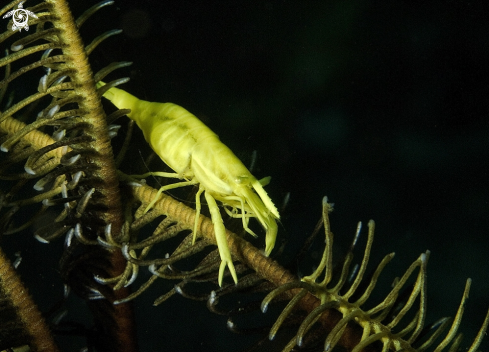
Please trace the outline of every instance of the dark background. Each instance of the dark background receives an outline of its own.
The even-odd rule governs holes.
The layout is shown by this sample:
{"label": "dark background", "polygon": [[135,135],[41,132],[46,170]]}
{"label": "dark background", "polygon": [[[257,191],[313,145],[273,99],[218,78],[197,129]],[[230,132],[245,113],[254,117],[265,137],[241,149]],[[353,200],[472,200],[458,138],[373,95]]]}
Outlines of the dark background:
{"label": "dark background", "polygon": [[[111,79],[128,75],[132,80],[122,87],[142,99],[161,102],[170,101],[183,106],[199,117],[248,165],[254,149],[258,155],[255,175],[259,178],[270,175],[273,179],[267,190],[278,206],[289,191],[291,200],[283,211],[278,240],[288,239],[286,256],[290,256],[311,232],[320,216],[322,197],[326,195],[336,205],[331,220],[338,252],[344,253],[354,233],[358,221],[376,220],[377,228],[372,259],[375,264],[385,254],[395,251],[396,256],[385,274],[387,286],[427,249],[431,251],[428,269],[428,322],[455,314],[467,276],[474,280],[461,331],[466,332],[464,347],[474,338],[489,305],[489,261],[488,179],[489,163],[488,75],[489,41],[488,8],[483,1],[218,1],[179,1],[120,1],[96,15],[85,26],[83,33],[90,38],[104,30],[122,28],[124,33],[107,41],[93,53],[94,66],[100,68],[112,61],[133,61],[133,65],[112,75]],[[135,301],[139,320],[147,322],[139,329],[141,351],[179,350],[212,350],[237,351],[250,343],[226,330],[224,318],[212,315],[203,305],[176,297],[160,307],[152,307],[152,301],[165,291],[157,286]],[[73,5],[78,15],[87,6],[87,2]],[[142,143],[133,148],[147,154],[147,147]],[[301,274],[309,274],[311,269],[306,267]]]}

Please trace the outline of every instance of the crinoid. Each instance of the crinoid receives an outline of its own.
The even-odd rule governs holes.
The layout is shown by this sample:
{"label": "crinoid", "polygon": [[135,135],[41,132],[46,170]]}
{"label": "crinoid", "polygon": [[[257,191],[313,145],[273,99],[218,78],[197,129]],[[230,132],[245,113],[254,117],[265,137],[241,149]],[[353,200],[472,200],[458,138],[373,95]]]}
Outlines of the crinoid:
{"label": "crinoid", "polygon": [[[361,231],[361,223],[358,224],[357,231],[349,251],[343,261],[337,281],[333,282],[333,234],[330,228],[329,213],[333,208],[324,197],[323,202],[323,224],[325,232],[325,247],[320,263],[314,272],[298,281],[283,285],[270,292],[262,303],[261,308],[264,313],[272,300],[288,291],[292,292],[292,297],[270,331],[269,338],[274,339],[277,332],[292,311],[300,307],[300,303],[309,294],[319,299],[318,305],[304,318],[295,335],[282,351],[292,351],[296,346],[305,347],[307,341],[317,343],[322,337],[324,341],[324,351],[331,351],[338,343],[355,352],[371,347],[384,351],[425,351],[435,343],[434,351],[441,351],[448,347],[450,351],[459,351],[462,335],[458,332],[472,280],[467,280],[461,302],[454,319],[443,318],[429,326],[425,326],[427,294],[426,280],[429,251],[421,254],[409,267],[401,277],[396,279],[391,290],[379,304],[366,304],[373,292],[380,274],[393,257],[394,253],[386,255],[368,279],[365,276],[374,237],[375,223],[371,220],[368,224],[368,238],[363,258],[359,266],[350,269],[354,249]],[[477,351],[489,323],[489,310],[483,324],[468,351],[473,352]],[[354,326],[360,327],[361,332],[352,345],[352,333],[345,334],[346,329]],[[340,312],[340,318],[331,326],[332,313]],[[439,341],[440,337],[449,326],[448,333]],[[414,283],[408,284],[411,276],[415,276]]]}
{"label": "crinoid", "polygon": [[[281,265],[280,246],[268,257],[263,254],[263,241],[255,245],[249,235],[224,231],[233,264],[239,277],[237,286],[226,270],[222,276],[223,287],[218,287],[220,260],[212,220],[196,211],[195,194],[182,196],[193,200],[183,204],[167,193],[156,198],[159,180],[141,180],[127,175],[122,161],[129,144],[131,124],[127,123],[127,133],[117,133],[121,127],[112,123],[129,112],[120,109],[106,116],[101,97],[105,92],[104,88],[97,89],[97,83],[116,69],[128,66],[129,62],[102,63],[94,58],[98,45],[120,31],[115,29],[99,35],[85,35],[87,21],[94,23],[99,11],[113,1],[104,1],[88,9],[75,21],[65,0],[40,0],[35,4],[24,3],[22,7],[34,14],[21,32],[5,19],[6,30],[0,34],[0,43],[7,53],[0,60],[0,67],[5,74],[0,82],[0,226],[2,250],[0,254],[0,351],[26,345],[33,351],[56,351],[56,340],[66,339],[70,349],[75,343],[89,351],[133,352],[151,333],[137,340],[135,323],[155,329],[156,350],[180,350],[180,341],[173,345],[175,336],[187,332],[202,349],[203,334],[213,333],[208,349],[219,349],[224,338],[225,323],[204,310],[227,316],[227,327],[234,332],[267,330],[264,340],[272,349],[318,351],[337,349],[379,351],[461,350],[461,336],[458,332],[470,285],[469,280],[454,319],[443,318],[427,325],[427,264],[429,252],[421,254],[379,302],[375,295],[383,285],[381,274],[394,254],[381,258],[376,269],[368,268],[374,233],[374,222],[370,222],[363,259],[356,266],[353,254],[362,238],[359,226],[352,245],[338,266],[333,259],[333,237],[329,221],[330,204],[324,199],[321,220],[314,233],[319,234],[322,225],[325,230],[325,248],[317,268],[309,275],[301,278]],[[230,228],[236,220],[241,231],[253,209],[229,203],[227,209],[220,209],[226,226]],[[485,335],[488,317],[468,350],[475,352]],[[21,273],[34,297],[52,299],[37,306],[18,277]],[[0,10],[0,16],[17,9],[22,0],[14,0]],[[248,328],[238,319],[250,317],[251,322],[264,326]],[[149,313],[142,310],[152,304],[140,300],[149,296],[156,307]],[[199,320],[200,336],[185,320]],[[108,88],[127,81],[121,78],[107,83]],[[131,165],[137,174],[147,172],[141,165]],[[183,302],[182,297],[200,301],[200,305]],[[101,67],[93,73],[88,58]],[[78,322],[78,314],[89,316],[90,321]],[[134,314],[132,301],[138,302],[138,318]],[[32,284],[25,273],[40,278]],[[83,44],[81,32],[89,45]],[[189,310],[200,307],[205,311]],[[235,342],[236,335],[228,334]],[[27,247],[34,242],[38,247]]]}
{"label": "crinoid", "polygon": [[[75,21],[65,1],[46,0],[26,9],[37,15],[28,18],[29,31],[14,31],[12,21],[0,36],[0,43],[10,45],[5,57],[0,59],[0,65],[5,71],[5,78],[0,82],[1,98],[9,96],[0,115],[0,123],[2,159],[0,169],[2,184],[1,202],[2,212],[1,223],[3,235],[12,235],[20,232],[42,219],[43,226],[38,226],[34,237],[43,243],[48,243],[61,236],[65,236],[66,253],[62,260],[63,273],[67,284],[81,295],[93,301],[90,305],[102,318],[112,322],[108,325],[99,320],[99,327],[122,349],[132,350],[134,346],[133,331],[130,318],[131,312],[128,306],[113,307],[109,301],[116,299],[111,292],[99,293],[91,271],[118,273],[123,257],[118,253],[109,253],[95,246],[97,236],[103,236],[109,227],[119,235],[123,222],[122,210],[115,162],[110,142],[112,135],[95,86],[95,79],[127,63],[110,64],[93,76],[87,57],[101,42],[120,31],[109,31],[95,38],[86,47],[81,39],[79,31],[84,22],[96,12],[112,2],[104,1],[90,8]],[[20,1],[15,0],[0,10],[0,16],[18,5]],[[24,292],[20,290],[8,294],[15,295]],[[123,289],[117,295],[128,295]],[[39,346],[31,348],[42,350]]]}

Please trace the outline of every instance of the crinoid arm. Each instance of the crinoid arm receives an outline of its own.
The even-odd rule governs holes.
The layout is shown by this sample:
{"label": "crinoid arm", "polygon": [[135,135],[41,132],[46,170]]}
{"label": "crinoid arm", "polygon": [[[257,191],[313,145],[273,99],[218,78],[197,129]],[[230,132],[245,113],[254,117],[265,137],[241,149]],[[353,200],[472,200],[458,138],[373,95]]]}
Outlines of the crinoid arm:
{"label": "crinoid arm", "polygon": [[[338,344],[355,352],[361,351],[375,343],[380,343],[382,351],[424,351],[438,341],[438,345],[434,350],[438,352],[450,346],[450,351],[458,350],[462,335],[458,331],[472,280],[467,281],[459,308],[448,332],[441,342],[437,340],[450,324],[449,319],[445,318],[429,327],[425,327],[426,309],[426,269],[430,251],[423,253],[412,263],[401,277],[396,279],[391,290],[379,304],[369,306],[366,304],[375,287],[380,274],[393,257],[393,253],[384,257],[371,276],[366,281],[365,274],[373,241],[375,224],[371,219],[368,224],[368,239],[361,264],[352,270],[350,268],[353,258],[353,251],[361,231],[360,222],[352,244],[340,268],[337,281],[333,283],[332,255],[333,235],[330,229],[329,216],[332,206],[324,197],[323,202],[323,223],[325,230],[325,248],[319,266],[310,275],[303,277],[301,281],[288,283],[275,289],[266,296],[262,303],[262,311],[265,312],[272,300],[286,292],[292,292],[292,297],[271,329],[269,338],[274,339],[279,329],[287,320],[291,312],[298,308],[307,295],[315,296],[321,303],[305,317],[297,330],[296,334],[282,351],[290,351],[296,346],[305,347],[307,341],[313,337],[316,341],[319,335],[324,337],[324,351],[332,351]],[[483,324],[473,343],[468,350],[472,352],[476,352],[489,323],[489,311]],[[352,324],[361,327],[361,333],[353,343],[350,334],[346,334],[347,327]],[[340,313],[340,319],[331,327],[326,321],[333,311]]]}

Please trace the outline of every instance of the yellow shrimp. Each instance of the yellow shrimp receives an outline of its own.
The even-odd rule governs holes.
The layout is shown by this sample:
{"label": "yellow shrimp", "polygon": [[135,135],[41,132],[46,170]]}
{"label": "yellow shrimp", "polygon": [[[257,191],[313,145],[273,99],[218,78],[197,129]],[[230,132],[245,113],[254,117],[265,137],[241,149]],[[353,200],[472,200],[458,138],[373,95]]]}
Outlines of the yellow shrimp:
{"label": "yellow shrimp", "polygon": [[[199,184],[199,189],[196,195],[196,217],[193,235],[194,242],[201,207],[200,196],[204,193],[215,229],[215,236],[222,262],[219,271],[219,285],[221,285],[225,267],[227,265],[236,284],[238,280],[226,239],[225,229],[216,200],[227,206],[241,210],[241,214],[231,213],[235,217],[241,217],[244,229],[249,233],[257,237],[248,227],[249,217],[256,217],[266,231],[266,241],[265,255],[269,255],[274,247],[277,233],[276,219],[280,218],[278,211],[263,187],[268,182],[269,178],[260,181],[256,179],[230,149],[220,141],[217,135],[196,117],[185,109],[173,103],[159,103],[143,101],[120,89],[112,87],[102,95],[119,108],[132,110],[127,116],[134,120],[142,131],[146,140],[157,155],[176,173],[154,172],[149,174],[154,175],[181,179],[185,181],[161,187],[157,196],[146,210],[153,206],[163,191],[174,188],[190,185]],[[98,88],[106,83],[99,82]]]}

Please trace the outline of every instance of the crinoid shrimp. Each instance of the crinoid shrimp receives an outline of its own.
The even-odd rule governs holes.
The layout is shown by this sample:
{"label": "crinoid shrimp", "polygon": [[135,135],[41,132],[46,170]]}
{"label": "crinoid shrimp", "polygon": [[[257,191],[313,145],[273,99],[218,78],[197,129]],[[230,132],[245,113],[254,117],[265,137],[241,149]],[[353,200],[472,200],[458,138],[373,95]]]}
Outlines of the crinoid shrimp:
{"label": "crinoid shrimp", "polygon": [[[196,195],[196,217],[193,234],[193,241],[195,241],[197,227],[201,206],[201,195],[204,194],[215,229],[215,236],[221,259],[219,274],[219,284],[221,286],[225,267],[228,266],[234,281],[238,281],[226,238],[225,229],[216,200],[234,210],[232,216],[242,218],[243,227],[247,232],[256,237],[252,230],[248,228],[249,217],[256,217],[266,232],[266,240],[265,255],[269,255],[274,247],[277,233],[277,225],[276,220],[280,218],[278,211],[263,187],[270,179],[257,180],[228,147],[220,141],[216,134],[195,116],[182,107],[172,103],[158,103],[141,100],[123,90],[113,87],[102,94],[118,108],[132,110],[127,116],[136,122],[143,133],[146,140],[155,152],[175,173],[152,172],[151,175],[181,179],[185,181],[161,187],[157,196],[151,203],[146,210],[154,205],[162,192],[169,189],[191,185],[200,186]],[[99,82],[98,87],[104,86],[104,82]]]}

